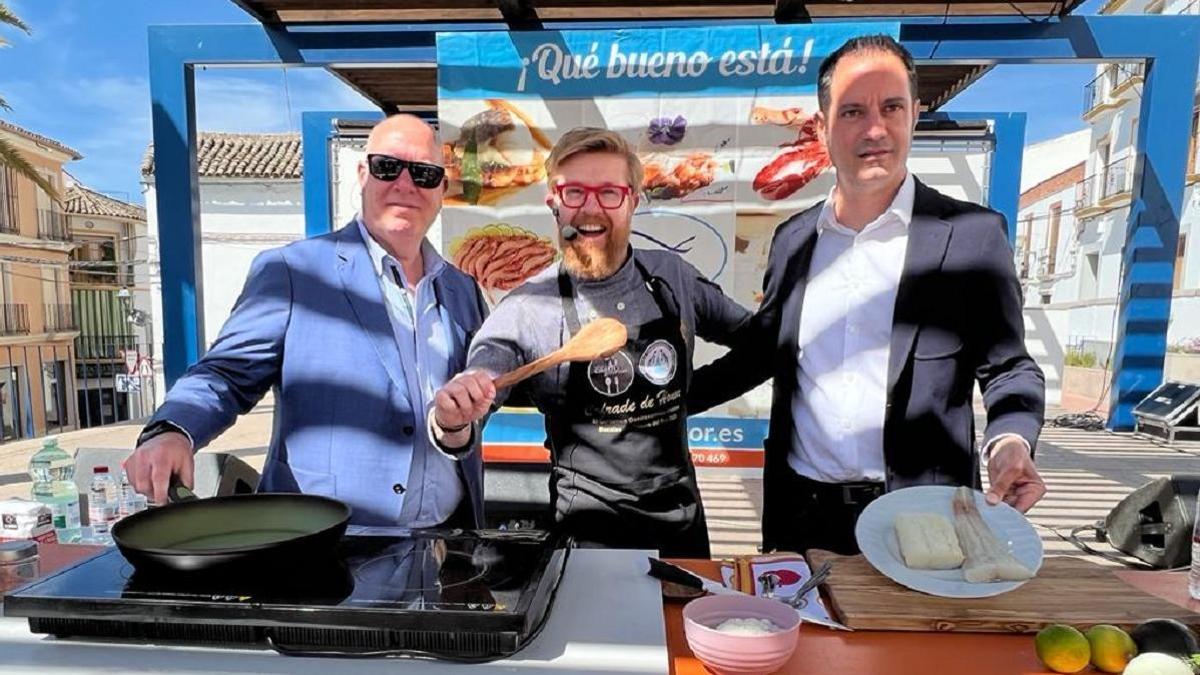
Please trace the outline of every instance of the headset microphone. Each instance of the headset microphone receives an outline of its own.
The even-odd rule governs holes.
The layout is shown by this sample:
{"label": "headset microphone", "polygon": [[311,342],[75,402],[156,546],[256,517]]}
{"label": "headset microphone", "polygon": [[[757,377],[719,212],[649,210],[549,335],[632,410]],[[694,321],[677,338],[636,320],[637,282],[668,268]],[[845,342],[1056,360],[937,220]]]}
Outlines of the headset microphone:
{"label": "headset microphone", "polygon": [[[579,236],[578,230],[570,224],[567,224],[561,227],[561,235],[565,241],[572,241]],[[559,208],[555,205],[551,205],[550,209],[556,220],[559,218]]]}

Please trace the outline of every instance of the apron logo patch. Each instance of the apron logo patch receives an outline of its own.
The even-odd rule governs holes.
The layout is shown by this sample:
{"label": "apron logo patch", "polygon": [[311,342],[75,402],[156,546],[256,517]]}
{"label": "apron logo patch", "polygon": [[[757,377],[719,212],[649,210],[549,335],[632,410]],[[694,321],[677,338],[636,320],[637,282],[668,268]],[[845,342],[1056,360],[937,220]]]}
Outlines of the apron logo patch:
{"label": "apron logo patch", "polygon": [[653,384],[661,386],[670,382],[675,375],[677,364],[677,356],[675,348],[667,340],[656,340],[647,347],[639,361],[639,370],[644,377]]}
{"label": "apron logo patch", "polygon": [[591,385],[596,392],[602,395],[610,397],[620,396],[629,390],[633,382],[634,376],[634,370],[632,359],[623,349],[610,356],[590,361],[588,369],[588,377]]}

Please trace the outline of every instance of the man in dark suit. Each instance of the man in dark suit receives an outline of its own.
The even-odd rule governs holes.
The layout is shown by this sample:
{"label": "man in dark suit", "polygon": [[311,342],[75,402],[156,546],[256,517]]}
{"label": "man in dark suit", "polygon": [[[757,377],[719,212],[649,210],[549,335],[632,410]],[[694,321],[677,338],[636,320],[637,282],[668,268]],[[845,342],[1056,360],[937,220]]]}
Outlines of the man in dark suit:
{"label": "man in dark suit", "polygon": [[[696,373],[688,408],[695,413],[734,397],[774,375],[773,400],[765,452],[763,528],[764,550],[804,550],[814,547],[855,554],[854,526],[865,505],[884,492],[914,485],[980,485],[980,454],[988,467],[990,504],[1004,501],[1025,512],[1046,493],[1032,459],[1044,412],[1044,376],[1024,348],[1021,296],[1002,215],[983,207],[951,199],[917,181],[905,167],[919,108],[912,55],[888,36],[855,37],[829,56],[819,70],[817,125],[836,169],[837,183],[827,200],[787,220],[776,231],[769,255],[762,305],[730,353]],[[981,454],[976,451],[972,398],[974,381],[978,381],[988,413]]]}

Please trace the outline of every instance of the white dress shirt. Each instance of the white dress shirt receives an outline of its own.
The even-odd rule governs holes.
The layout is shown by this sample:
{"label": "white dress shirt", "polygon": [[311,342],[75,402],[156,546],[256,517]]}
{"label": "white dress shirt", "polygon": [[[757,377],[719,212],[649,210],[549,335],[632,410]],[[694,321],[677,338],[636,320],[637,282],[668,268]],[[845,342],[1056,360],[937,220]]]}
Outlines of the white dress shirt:
{"label": "white dress shirt", "polygon": [[793,444],[787,463],[801,476],[824,482],[884,481],[883,431],[887,393],[887,375],[895,301],[904,263],[915,192],[913,175],[907,175],[889,208],[858,233],[836,221],[832,190],[819,215],[816,243],[809,271],[799,326],[797,369],[798,386],[793,396]]}
{"label": "white dress shirt", "polygon": [[[904,265],[915,196],[914,178],[909,173],[886,211],[857,233],[836,221],[832,189],[818,217],[817,240],[810,266],[798,332],[797,388],[793,395],[793,443],[787,462],[797,474],[823,482],[885,481],[883,430],[887,400],[887,378],[895,300]],[[986,461],[999,440],[1017,438],[1027,453],[1031,450],[1026,438],[1006,432],[984,442],[982,455]]]}
{"label": "white dress shirt", "polygon": [[[401,265],[376,242],[359,218],[358,225],[368,250],[400,352],[407,386],[406,394],[417,419],[425,419],[425,410],[431,410],[435,392],[450,379],[450,339],[447,325],[449,320],[438,300],[433,282],[448,265],[426,239],[421,246],[425,274],[413,287],[408,284]],[[418,433],[413,436],[413,451],[407,488],[404,494],[399,525],[415,528],[437,526],[451,516],[466,494],[455,461],[437,449],[426,434]]]}

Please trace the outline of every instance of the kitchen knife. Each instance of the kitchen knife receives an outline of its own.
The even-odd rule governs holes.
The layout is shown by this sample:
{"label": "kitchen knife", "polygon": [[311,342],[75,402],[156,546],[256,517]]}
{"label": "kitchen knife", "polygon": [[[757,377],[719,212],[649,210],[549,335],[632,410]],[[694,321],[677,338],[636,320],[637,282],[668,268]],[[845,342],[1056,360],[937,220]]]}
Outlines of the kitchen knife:
{"label": "kitchen knife", "polygon": [[704,591],[717,595],[745,595],[739,591],[727,588],[719,582],[702,577],[682,568],[655,558],[648,558],[650,565],[648,574],[660,580],[675,583],[686,587]]}
{"label": "kitchen knife", "polygon": [[[747,595],[740,591],[726,587],[719,582],[705,578],[675,565],[653,558],[647,558],[650,564],[649,575],[663,581],[672,582],[690,588],[706,591],[715,595]],[[803,621],[841,630],[853,630],[822,613],[806,607],[795,609],[801,616]]]}

